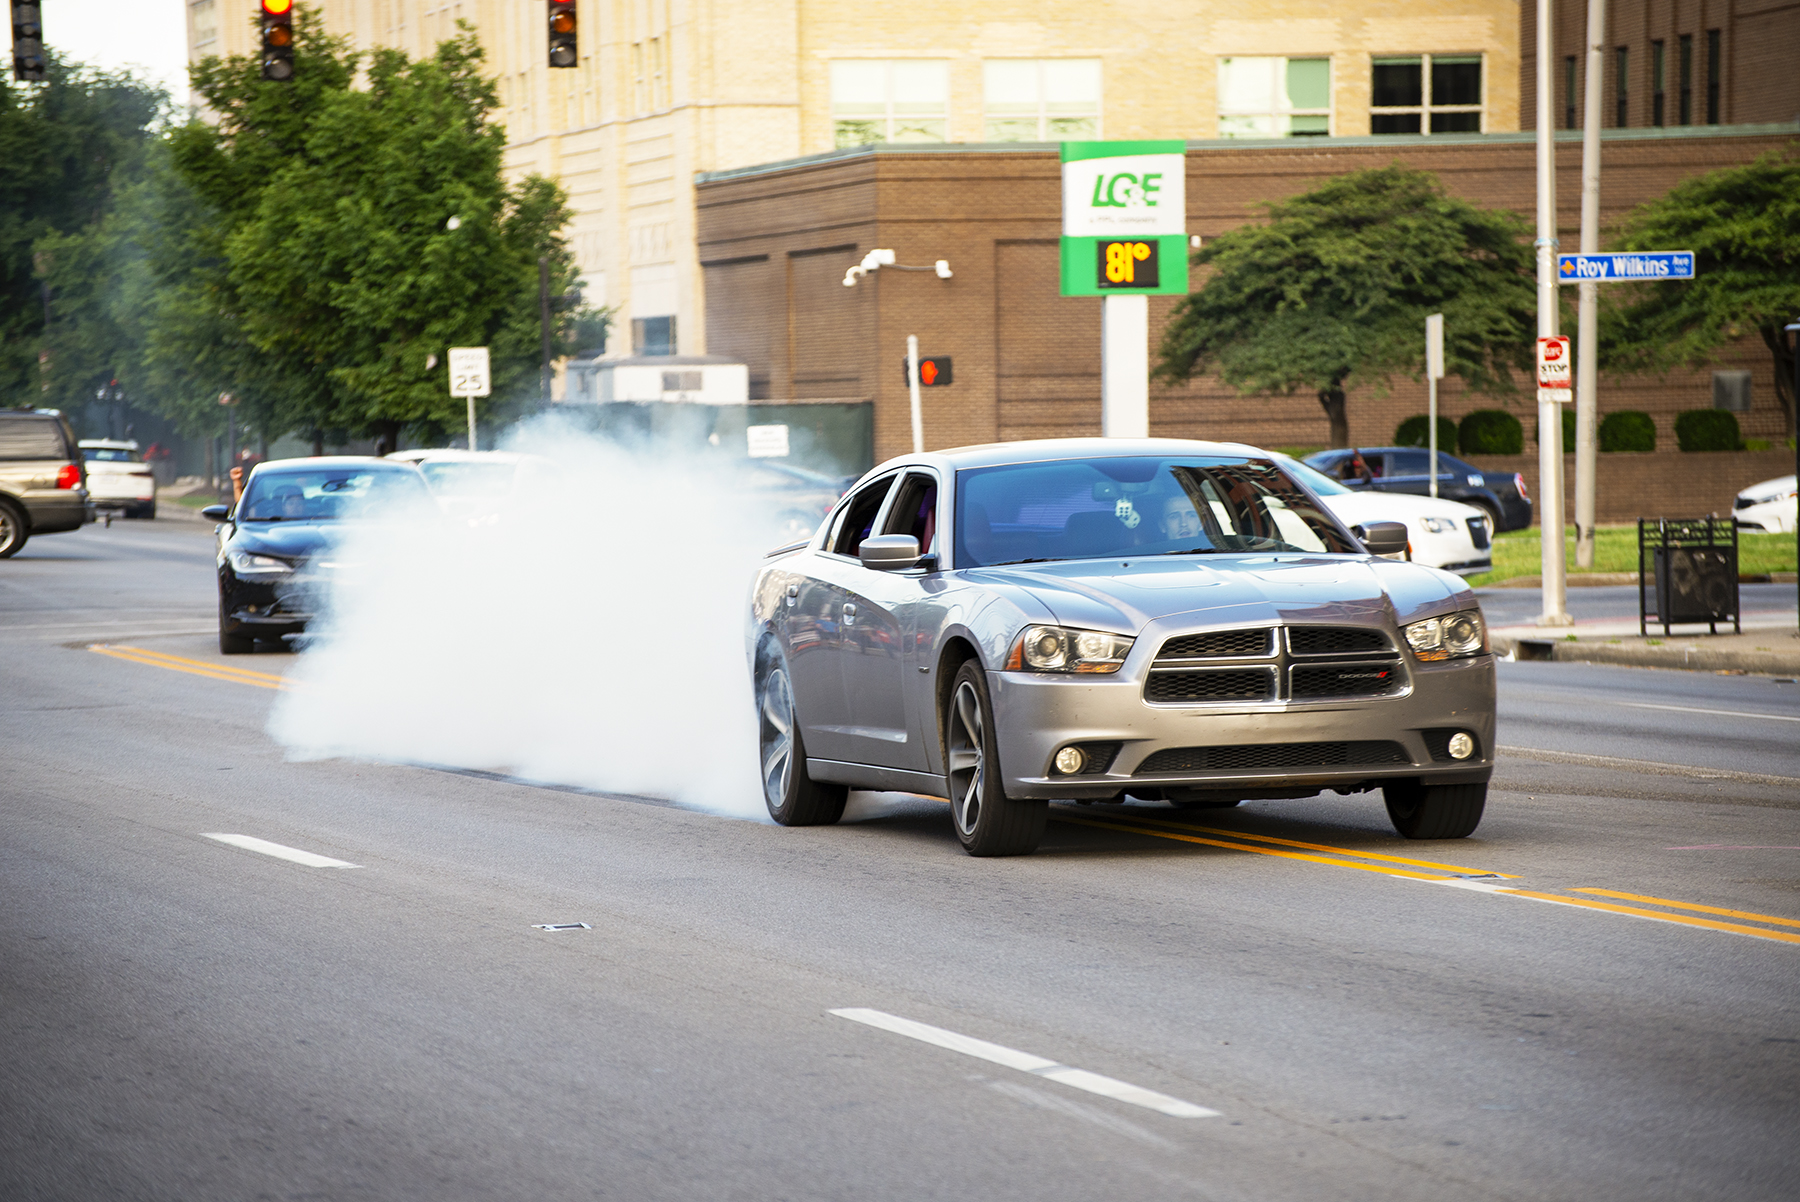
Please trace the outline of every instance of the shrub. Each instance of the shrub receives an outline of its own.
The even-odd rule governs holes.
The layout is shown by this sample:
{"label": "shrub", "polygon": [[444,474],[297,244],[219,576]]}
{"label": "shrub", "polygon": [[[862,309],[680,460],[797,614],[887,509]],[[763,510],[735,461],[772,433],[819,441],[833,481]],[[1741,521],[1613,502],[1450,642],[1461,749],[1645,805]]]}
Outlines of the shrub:
{"label": "shrub", "polygon": [[1523,449],[1523,429],[1518,419],[1504,410],[1476,410],[1463,418],[1458,428],[1458,443],[1463,454],[1521,454]]}
{"label": "shrub", "polygon": [[[1395,430],[1394,444],[1398,446],[1427,448],[1429,444],[1429,416],[1421,414],[1404,419]],[[1454,454],[1457,448],[1457,425],[1450,419],[1439,415],[1438,422],[1438,451]]]}
{"label": "shrub", "polygon": [[[1576,428],[1576,416],[1573,404],[1563,404],[1558,406],[1561,413],[1562,437],[1562,448],[1565,453],[1573,453],[1575,448]],[[1540,431],[1534,421],[1533,426],[1533,443],[1541,442]]]}
{"label": "shrub", "polygon": [[1729,411],[1713,409],[1698,409],[1681,412],[1674,422],[1679,449],[1684,452],[1727,451],[1738,451],[1742,445],[1739,427],[1735,414]]}
{"label": "shrub", "polygon": [[1653,419],[1646,413],[1639,411],[1619,411],[1606,415],[1600,422],[1598,432],[1598,449],[1603,452],[1650,452],[1656,449],[1656,428]]}

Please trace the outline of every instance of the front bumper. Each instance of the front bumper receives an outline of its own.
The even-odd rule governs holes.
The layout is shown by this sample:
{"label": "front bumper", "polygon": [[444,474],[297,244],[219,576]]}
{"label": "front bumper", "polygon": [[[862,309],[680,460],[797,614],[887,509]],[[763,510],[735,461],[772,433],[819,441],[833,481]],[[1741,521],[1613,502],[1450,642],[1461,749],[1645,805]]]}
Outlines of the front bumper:
{"label": "front bumper", "polygon": [[314,616],[295,604],[296,597],[281,595],[287,593],[287,587],[264,582],[234,578],[221,582],[221,631],[228,634],[248,634],[265,639],[303,632]]}
{"label": "front bumper", "polygon": [[[1495,669],[1492,655],[1434,663],[1408,662],[1410,689],[1397,696],[1245,705],[1153,705],[1145,702],[1143,675],[1061,676],[1023,672],[993,672],[989,680],[1006,793],[1019,798],[1105,798],[1132,791],[1174,788],[1265,793],[1289,789],[1302,796],[1326,787],[1349,791],[1391,779],[1416,779],[1443,784],[1486,781],[1492,773],[1495,735]],[[1104,771],[1059,776],[1050,767],[1057,751],[1071,744],[1118,745]],[[1219,760],[1279,761],[1283,766],[1163,771],[1142,769],[1185,759],[1182,749],[1215,751]],[[1450,731],[1465,731],[1475,740],[1475,754],[1455,762],[1442,749]],[[1319,762],[1308,761],[1315,745]]]}

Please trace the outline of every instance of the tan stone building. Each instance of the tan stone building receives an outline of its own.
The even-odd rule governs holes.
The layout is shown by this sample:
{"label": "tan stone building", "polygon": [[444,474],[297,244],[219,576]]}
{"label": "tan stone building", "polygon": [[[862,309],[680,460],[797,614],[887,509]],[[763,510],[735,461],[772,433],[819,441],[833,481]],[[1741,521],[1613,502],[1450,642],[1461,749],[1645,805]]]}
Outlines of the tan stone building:
{"label": "tan stone building", "polygon": [[[1103,138],[1267,138],[1516,131],[1519,127],[1520,25],[1518,0],[1423,0],[1404,6],[1367,0],[1265,0],[1246,6],[1218,0],[1168,0],[1151,6],[1104,0],[920,0],[849,5],[812,0],[580,0],[577,68],[548,68],[546,8],[542,0],[315,0],[329,28],[364,46],[389,45],[423,56],[465,19],[476,27],[498,78],[510,170],[543,172],[563,181],[575,213],[572,235],[589,302],[617,305],[633,339],[615,338],[612,352],[706,354],[705,297],[696,226],[694,177],[864,143],[1011,143]],[[254,0],[188,0],[190,55],[252,52]]]}

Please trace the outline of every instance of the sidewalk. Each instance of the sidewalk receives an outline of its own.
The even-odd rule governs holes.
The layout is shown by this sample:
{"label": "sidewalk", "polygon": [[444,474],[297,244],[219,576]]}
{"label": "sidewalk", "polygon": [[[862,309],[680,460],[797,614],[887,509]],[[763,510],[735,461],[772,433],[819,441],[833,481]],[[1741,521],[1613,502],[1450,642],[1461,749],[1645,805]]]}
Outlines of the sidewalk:
{"label": "sidewalk", "polygon": [[1489,632],[1495,652],[1516,660],[1547,660],[1690,670],[1742,672],[1800,677],[1800,634],[1794,613],[1751,613],[1744,617],[1742,633],[1733,633],[1729,624],[1721,624],[1719,635],[1693,625],[1673,627],[1674,633],[1665,638],[1659,625],[1651,625],[1649,635],[1640,634],[1637,620],[1583,622],[1572,628],[1513,626],[1494,628]]}

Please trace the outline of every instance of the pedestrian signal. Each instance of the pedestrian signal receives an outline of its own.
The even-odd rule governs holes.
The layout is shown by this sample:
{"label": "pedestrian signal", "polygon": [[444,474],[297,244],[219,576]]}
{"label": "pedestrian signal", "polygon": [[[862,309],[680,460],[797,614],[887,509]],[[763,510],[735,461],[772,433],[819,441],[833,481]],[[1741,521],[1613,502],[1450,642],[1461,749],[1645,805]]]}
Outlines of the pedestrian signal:
{"label": "pedestrian signal", "polygon": [[[933,356],[918,358],[919,382],[922,387],[946,386],[953,383],[953,368],[951,356]],[[911,381],[907,360],[902,358],[903,379],[910,385]]]}
{"label": "pedestrian signal", "polygon": [[46,59],[42,42],[41,9],[36,0],[29,2],[15,0],[12,5],[13,67],[15,79],[21,81],[43,81],[46,77]]}
{"label": "pedestrian signal", "polygon": [[277,81],[291,81],[294,74],[294,38],[292,24],[292,12],[293,0],[261,0],[261,41],[262,53],[261,76],[265,79]]}
{"label": "pedestrian signal", "polygon": [[1160,244],[1157,240],[1139,241],[1102,241],[1097,244],[1098,260],[1097,286],[1102,289],[1138,288],[1143,289],[1159,287],[1159,269],[1158,264]]}
{"label": "pedestrian signal", "polygon": [[550,0],[548,7],[549,32],[548,43],[548,61],[551,68],[575,68],[578,64],[577,29],[577,4],[562,0]]}

